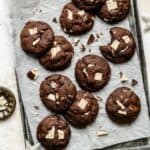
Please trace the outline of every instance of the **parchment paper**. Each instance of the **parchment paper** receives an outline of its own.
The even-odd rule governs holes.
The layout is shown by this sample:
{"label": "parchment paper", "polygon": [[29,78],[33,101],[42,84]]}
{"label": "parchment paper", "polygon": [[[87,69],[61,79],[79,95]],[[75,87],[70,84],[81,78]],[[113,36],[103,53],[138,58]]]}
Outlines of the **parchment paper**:
{"label": "parchment paper", "polygon": [[[143,87],[142,74],[141,76],[140,66],[137,54],[136,52],[134,56],[129,62],[120,65],[116,65],[109,63],[111,67],[112,71],[111,79],[107,86],[100,91],[93,94],[100,96],[103,100],[101,103],[99,100],[100,109],[99,113],[95,122],[91,125],[84,129],[76,129],[72,127],[72,135],[70,143],[67,148],[69,150],[89,150],[97,148],[102,148],[116,144],[146,137],[150,136],[150,124],[148,114],[148,110],[144,92]],[[93,29],[88,33],[82,36],[75,37],[71,36],[70,37],[66,34],[62,32],[59,24],[52,22],[52,18],[56,17],[58,21],[60,14],[63,7],[69,0],[27,0],[21,1],[17,0],[13,2],[13,9],[15,10],[13,14],[13,26],[15,31],[14,33],[16,49],[16,59],[17,61],[16,66],[19,77],[19,81],[21,89],[23,99],[27,115],[35,143],[37,142],[36,135],[36,129],[37,125],[43,118],[51,113],[43,105],[40,99],[39,94],[39,87],[42,80],[49,75],[56,73],[54,72],[47,71],[39,64],[38,60],[28,55],[23,52],[20,46],[20,32],[24,25],[28,20],[41,20],[45,21],[51,25],[54,30],[56,35],[64,35],[69,41],[74,42],[78,38],[80,39],[82,44],[86,45],[88,38],[91,33],[95,34],[98,33],[102,34],[99,40],[90,46],[86,46],[87,48],[86,52],[81,52],[80,47],[80,43],[78,47],[74,47],[75,54],[70,67],[63,71],[55,72],[66,75],[78,86],[75,81],[74,72],[75,65],[78,59],[90,53],[100,55],[99,46],[110,42],[109,30],[112,26],[108,25],[103,22],[98,18],[95,19],[95,24]],[[136,121],[132,124],[128,126],[120,126],[115,124],[109,120],[105,111],[105,105],[106,99],[111,92],[116,88],[121,86],[127,86],[132,88],[138,95],[141,99],[142,110],[139,116]],[[31,81],[26,77],[26,73],[33,68],[38,68],[40,75],[37,81]],[[120,82],[119,75],[120,71],[126,74],[129,79],[127,83],[123,84]],[[114,26],[118,26],[124,27],[130,30],[128,18],[126,20]],[[96,136],[96,132],[100,130],[105,130],[109,133],[107,136],[99,137]],[[135,78],[138,82],[138,85],[133,88],[131,85],[131,80]],[[39,110],[35,110],[34,106],[38,106]],[[91,53],[88,49],[92,49]],[[19,6],[22,9],[18,9]]]}

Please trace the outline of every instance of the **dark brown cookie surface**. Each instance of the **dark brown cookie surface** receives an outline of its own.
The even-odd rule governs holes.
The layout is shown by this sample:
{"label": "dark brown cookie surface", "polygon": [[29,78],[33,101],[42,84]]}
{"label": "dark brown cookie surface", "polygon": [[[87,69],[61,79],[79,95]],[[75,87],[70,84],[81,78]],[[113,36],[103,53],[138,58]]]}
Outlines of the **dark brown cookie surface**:
{"label": "dark brown cookie surface", "polygon": [[91,29],[92,29],[94,22],[94,17],[88,13],[83,10],[79,10],[73,3],[69,3],[65,5],[62,11],[60,18],[60,23],[63,30],[65,32],[69,34],[75,35],[79,35],[88,31]]}
{"label": "dark brown cookie surface", "polygon": [[111,36],[111,43],[106,46],[101,46],[100,48],[101,52],[105,58],[106,58],[110,61],[114,63],[122,63],[128,61],[134,54],[136,46],[134,38],[131,32],[126,29],[118,27],[113,27],[115,28],[111,28],[110,32]]}
{"label": "dark brown cookie surface", "polygon": [[48,48],[50,48],[52,45],[54,38],[54,34],[52,29],[47,23],[39,21],[30,21],[28,22],[27,22],[23,29],[21,33],[21,43],[22,47],[25,52],[30,53],[36,55],[40,55],[46,52]]}
{"label": "dark brown cookie surface", "polygon": [[71,62],[72,57],[74,53],[73,50],[73,48],[71,44],[65,37],[61,36],[56,36],[54,41],[53,44],[53,45],[45,55],[40,58],[40,62],[46,69],[51,70],[61,70],[67,67]]}
{"label": "dark brown cookie surface", "polygon": [[5,88],[0,87],[0,120],[2,120],[6,119],[10,117],[14,111],[16,106],[16,101],[15,97],[12,92]]}
{"label": "dark brown cookie surface", "polygon": [[66,147],[69,142],[71,134],[71,131],[68,123],[63,119],[61,117],[52,115],[45,118],[39,123],[37,130],[37,138],[42,145],[47,149],[45,150],[61,150],[65,147]]}
{"label": "dark brown cookie surface", "polygon": [[41,83],[40,90],[40,96],[42,101],[47,108],[55,112],[63,112],[67,110],[74,100],[76,92],[76,88],[74,84],[72,82],[68,77],[61,75],[55,74],[50,76],[49,76]]}
{"label": "dark brown cookie surface", "polygon": [[77,127],[84,127],[89,124],[93,122],[95,119],[97,115],[99,108],[99,107],[96,97],[94,97],[91,93],[84,91],[78,91],[74,102],[73,103],[70,107],[66,114],[65,113],[65,118],[73,125]]}
{"label": "dark brown cookie surface", "polygon": [[81,9],[83,9],[89,11],[95,10],[96,8],[100,7],[103,1],[104,0],[72,0],[75,5]]}
{"label": "dark brown cookie surface", "polygon": [[118,22],[122,20],[126,17],[130,10],[130,0],[106,0],[100,9],[98,14],[101,19],[108,23],[114,23]]}
{"label": "dark brown cookie surface", "polygon": [[130,89],[126,87],[122,87],[113,91],[110,95],[107,100],[106,106],[106,110],[110,119],[117,123],[122,124],[130,123],[134,121],[137,117],[139,113],[141,108],[140,101],[139,97]]}
{"label": "dark brown cookie surface", "polygon": [[108,80],[109,82],[111,72],[110,69],[109,65],[106,60],[105,60],[101,57],[94,55],[87,55],[78,61],[76,65],[75,72],[76,78],[79,84],[84,90],[91,91],[96,91],[100,89],[107,84]]}

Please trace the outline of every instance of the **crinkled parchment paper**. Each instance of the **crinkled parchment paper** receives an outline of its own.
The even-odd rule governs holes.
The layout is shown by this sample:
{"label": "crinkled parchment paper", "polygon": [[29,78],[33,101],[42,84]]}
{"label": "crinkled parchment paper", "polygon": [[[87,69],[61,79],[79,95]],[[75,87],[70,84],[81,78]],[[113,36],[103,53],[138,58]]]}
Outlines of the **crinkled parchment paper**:
{"label": "crinkled parchment paper", "polygon": [[[72,127],[72,135],[70,143],[67,148],[69,150],[90,150],[96,148],[102,148],[116,144],[146,137],[150,136],[150,124],[148,114],[148,110],[145,95],[143,88],[142,75],[141,76],[140,66],[137,54],[136,52],[134,56],[129,62],[120,65],[116,65],[109,63],[111,67],[112,71],[111,79],[108,85],[99,92],[93,93],[101,97],[102,97],[103,101],[99,101],[100,109],[99,113],[95,122],[86,128],[84,129],[76,129]],[[42,80],[47,76],[55,73],[56,72],[47,71],[39,64],[38,60],[28,55],[23,52],[20,46],[20,32],[23,27],[28,20],[41,20],[45,21],[51,25],[54,30],[56,35],[63,35],[73,43],[78,37],[85,46],[91,32],[95,35],[97,33],[101,34],[100,39],[96,42],[89,46],[86,46],[87,48],[86,52],[81,52],[80,48],[80,44],[74,48],[75,54],[70,67],[63,71],[57,73],[63,74],[68,76],[77,85],[75,80],[74,73],[75,64],[78,59],[88,54],[94,54],[101,55],[99,48],[100,45],[107,44],[110,40],[109,30],[112,26],[108,25],[103,22],[98,18],[95,19],[95,24],[93,29],[88,33],[82,36],[75,37],[71,36],[70,37],[62,31],[59,24],[52,22],[52,18],[56,17],[58,21],[60,14],[63,7],[69,0],[24,0],[20,1],[18,0],[14,0],[12,9],[14,9],[13,18],[13,25],[15,32],[14,36],[15,38],[15,45],[16,59],[17,61],[16,66],[19,77],[19,81],[22,95],[27,115],[31,129],[33,137],[35,142],[37,142],[36,135],[36,129],[37,125],[43,118],[51,113],[43,105],[40,99],[39,94],[39,87]],[[115,124],[108,119],[105,109],[105,105],[106,99],[111,92],[116,88],[121,86],[127,86],[132,88],[138,95],[141,99],[142,110],[139,116],[135,122],[130,125],[120,126]],[[40,75],[37,81],[31,81],[26,77],[26,73],[33,68],[38,68]],[[120,82],[119,75],[120,72],[123,72],[129,79],[129,81],[123,84]],[[126,20],[116,25],[117,26],[125,27],[130,30],[128,18]],[[97,137],[96,132],[100,130],[106,130],[109,134],[106,136]],[[131,87],[131,80],[135,78],[138,82],[138,85],[134,87]],[[35,110],[34,106],[38,106],[39,110]],[[17,9],[20,7],[22,9]],[[91,49],[91,52],[88,50]]]}

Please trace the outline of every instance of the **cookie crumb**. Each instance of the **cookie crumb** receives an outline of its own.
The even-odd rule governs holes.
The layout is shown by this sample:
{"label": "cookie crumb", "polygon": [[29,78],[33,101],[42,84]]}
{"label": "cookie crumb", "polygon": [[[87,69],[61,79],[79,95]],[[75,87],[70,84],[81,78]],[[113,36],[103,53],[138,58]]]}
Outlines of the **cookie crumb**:
{"label": "cookie crumb", "polygon": [[87,44],[88,45],[92,44],[95,40],[95,38],[93,34],[91,34],[88,39]]}
{"label": "cookie crumb", "polygon": [[38,69],[36,68],[33,69],[27,72],[27,77],[31,80],[36,80],[37,79],[39,75],[38,74]]}
{"label": "cookie crumb", "polygon": [[38,106],[34,106],[35,109],[38,110],[39,110],[39,107]]}
{"label": "cookie crumb", "polygon": [[56,17],[54,17],[52,21],[55,23],[59,23],[58,22]]}
{"label": "cookie crumb", "polygon": [[138,81],[134,79],[132,79],[131,84],[132,86],[136,86],[138,83]]}
{"label": "cookie crumb", "polygon": [[80,41],[80,39],[75,39],[74,44],[74,46],[78,46],[78,45]]}
{"label": "cookie crumb", "polygon": [[82,43],[80,48],[83,53],[86,49],[86,48]]}

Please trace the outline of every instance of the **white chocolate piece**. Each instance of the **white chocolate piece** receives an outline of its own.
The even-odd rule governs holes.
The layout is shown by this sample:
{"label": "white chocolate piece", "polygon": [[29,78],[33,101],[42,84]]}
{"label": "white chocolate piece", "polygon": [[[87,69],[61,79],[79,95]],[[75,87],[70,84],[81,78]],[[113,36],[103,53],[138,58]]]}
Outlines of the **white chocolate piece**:
{"label": "white chocolate piece", "polygon": [[121,82],[125,82],[128,81],[128,77],[124,74],[122,74],[121,79],[120,77]]}
{"label": "white chocolate piece", "polygon": [[118,8],[118,5],[116,0],[107,0],[106,3],[108,10],[109,11],[113,10]]}
{"label": "white chocolate piece", "polygon": [[29,29],[29,33],[30,35],[34,35],[38,33],[38,30],[36,26],[35,28],[33,28]]}
{"label": "white chocolate piece", "polygon": [[124,36],[122,38],[125,42],[126,44],[130,43],[131,40],[130,39],[128,35]]}
{"label": "white chocolate piece", "polygon": [[39,74],[38,73],[38,69],[37,68],[33,68],[31,71],[33,75],[34,73],[34,78],[32,79],[36,80],[38,78]]}
{"label": "white chocolate piece", "polygon": [[96,65],[92,64],[90,64],[88,65],[89,69],[90,67],[94,67]]}
{"label": "white chocolate piece", "polygon": [[0,106],[0,111],[2,111],[6,110],[6,107],[4,106]]}
{"label": "white chocolate piece", "polygon": [[98,131],[97,134],[97,136],[103,136],[108,135],[108,132],[106,131]]}
{"label": "white chocolate piece", "polygon": [[78,105],[82,110],[85,109],[86,105],[87,107],[88,101],[82,98],[78,104]]}
{"label": "white chocolate piece", "polygon": [[83,72],[87,77],[89,76],[87,71],[84,67]]}
{"label": "white chocolate piece", "polygon": [[127,112],[126,111],[118,110],[118,113],[122,115],[127,115]]}
{"label": "white chocolate piece", "polygon": [[34,40],[32,44],[34,46],[39,43],[40,39],[39,37],[37,40],[36,38],[35,42]]}
{"label": "white chocolate piece", "polygon": [[50,85],[53,89],[57,88],[57,83],[53,81],[50,83]]}
{"label": "white chocolate piece", "polygon": [[63,130],[58,130],[58,139],[61,140],[65,138],[65,135]]}
{"label": "white chocolate piece", "polygon": [[73,14],[71,10],[67,9],[68,16],[66,17],[70,20],[73,20]]}
{"label": "white chocolate piece", "polygon": [[97,72],[96,74],[95,72],[94,80],[101,81],[102,81],[103,75],[102,73]]}
{"label": "white chocolate piece", "polygon": [[117,50],[119,46],[120,42],[118,40],[114,40],[112,44],[110,46],[115,50]]}
{"label": "white chocolate piece", "polygon": [[0,106],[5,106],[3,105],[7,104],[7,101],[4,96],[1,96],[0,99]]}
{"label": "white chocolate piece", "polygon": [[55,126],[51,126],[53,127],[48,131],[48,133],[45,138],[48,139],[54,139],[55,135]]}
{"label": "white chocolate piece", "polygon": [[119,107],[124,110],[125,108],[125,107],[118,99],[116,102]]}
{"label": "white chocolate piece", "polygon": [[55,95],[50,93],[47,98],[52,101],[56,101],[56,99]]}
{"label": "white chocolate piece", "polygon": [[56,55],[57,55],[57,52],[58,54],[61,50],[61,47],[60,46],[56,46],[58,47],[51,48],[50,52],[53,59]]}
{"label": "white chocolate piece", "polygon": [[80,12],[79,10],[77,14],[81,16],[85,15],[85,11],[84,10],[80,10]]}

